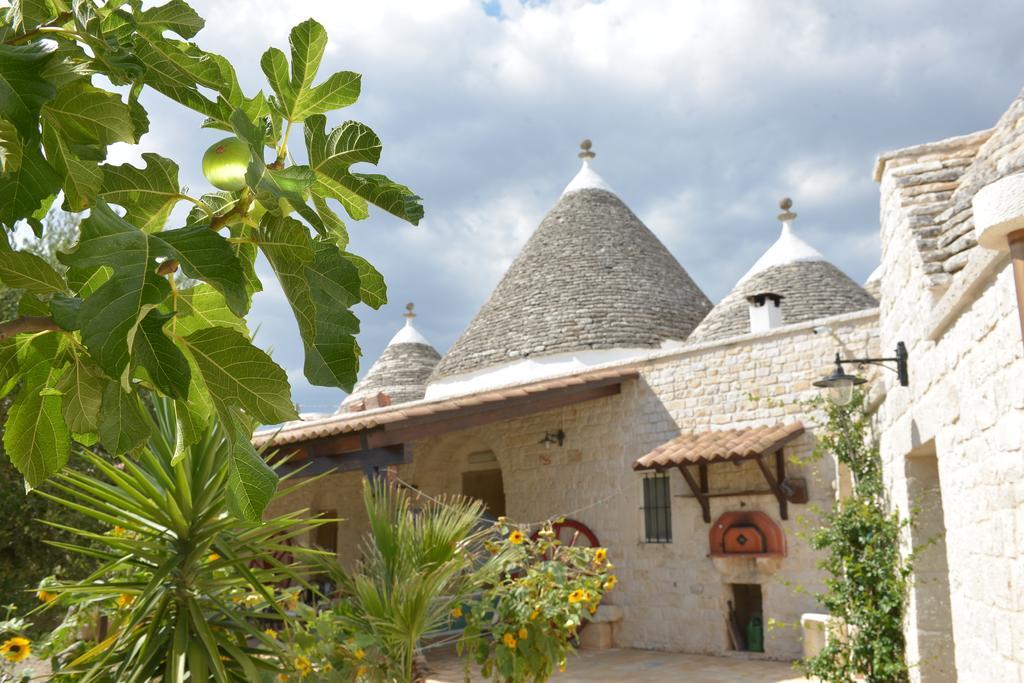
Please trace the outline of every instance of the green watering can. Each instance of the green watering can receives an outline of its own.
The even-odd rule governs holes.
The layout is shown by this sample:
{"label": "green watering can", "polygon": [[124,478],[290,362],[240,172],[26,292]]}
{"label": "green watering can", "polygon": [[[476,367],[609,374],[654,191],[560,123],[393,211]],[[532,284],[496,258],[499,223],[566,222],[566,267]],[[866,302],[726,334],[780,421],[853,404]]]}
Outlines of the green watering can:
{"label": "green watering can", "polygon": [[754,616],[748,622],[746,631],[747,649],[753,652],[764,652],[764,630],[762,618],[759,616]]}

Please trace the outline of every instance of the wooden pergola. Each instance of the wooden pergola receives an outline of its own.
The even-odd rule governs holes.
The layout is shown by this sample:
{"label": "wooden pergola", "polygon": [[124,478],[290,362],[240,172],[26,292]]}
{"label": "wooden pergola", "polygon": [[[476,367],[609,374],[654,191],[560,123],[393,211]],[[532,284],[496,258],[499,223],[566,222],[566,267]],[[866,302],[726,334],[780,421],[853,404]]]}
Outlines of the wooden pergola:
{"label": "wooden pergola", "polygon": [[339,472],[361,470],[372,476],[390,465],[409,463],[413,457],[408,444],[418,440],[619,394],[623,383],[637,378],[640,374],[635,367],[606,369],[444,399],[406,403],[366,411],[343,413],[318,420],[287,424],[276,430],[267,430],[256,434],[252,442],[258,447],[293,454],[281,473],[303,467],[303,475],[310,476],[328,471]]}

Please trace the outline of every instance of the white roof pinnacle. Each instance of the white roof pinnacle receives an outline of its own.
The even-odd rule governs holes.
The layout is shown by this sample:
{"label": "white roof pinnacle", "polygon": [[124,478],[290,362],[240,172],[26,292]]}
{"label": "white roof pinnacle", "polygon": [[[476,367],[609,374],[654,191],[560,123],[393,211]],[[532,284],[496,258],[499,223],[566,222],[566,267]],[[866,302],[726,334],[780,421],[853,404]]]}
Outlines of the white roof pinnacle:
{"label": "white roof pinnacle", "polygon": [[782,224],[782,230],[779,238],[755,263],[740,279],[737,286],[756,274],[778,265],[784,265],[801,261],[825,261],[824,255],[798,237],[792,227],[796,214],[789,210],[793,203],[787,197],[779,203],[783,211],[778,217]]}
{"label": "white roof pinnacle", "polygon": [[392,337],[387,346],[399,344],[420,344],[433,347],[432,345],[413,325],[412,320],[417,315],[413,312],[414,304],[409,302],[406,307],[406,313],[402,315],[407,319],[405,325]]}
{"label": "white roof pinnacle", "polygon": [[612,192],[611,187],[593,169],[590,164],[590,160],[597,155],[591,151],[592,142],[588,139],[581,141],[581,152],[577,155],[583,160],[580,170],[565,188],[562,194],[563,196],[571,192],[584,189],[599,189]]}

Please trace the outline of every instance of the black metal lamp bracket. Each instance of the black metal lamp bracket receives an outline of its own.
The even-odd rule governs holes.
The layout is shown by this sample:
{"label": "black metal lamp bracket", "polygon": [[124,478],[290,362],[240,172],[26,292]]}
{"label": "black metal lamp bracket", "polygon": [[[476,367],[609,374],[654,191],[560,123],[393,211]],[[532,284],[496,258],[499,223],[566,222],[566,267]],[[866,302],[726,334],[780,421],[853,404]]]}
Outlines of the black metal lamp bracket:
{"label": "black metal lamp bracket", "polygon": [[[837,356],[836,363],[841,364],[874,365],[885,368],[897,374],[901,386],[905,387],[909,385],[908,357],[908,352],[904,343],[901,341],[897,343],[894,357],[878,358],[860,358],[842,359]],[[887,363],[896,363],[895,369],[885,364]]]}

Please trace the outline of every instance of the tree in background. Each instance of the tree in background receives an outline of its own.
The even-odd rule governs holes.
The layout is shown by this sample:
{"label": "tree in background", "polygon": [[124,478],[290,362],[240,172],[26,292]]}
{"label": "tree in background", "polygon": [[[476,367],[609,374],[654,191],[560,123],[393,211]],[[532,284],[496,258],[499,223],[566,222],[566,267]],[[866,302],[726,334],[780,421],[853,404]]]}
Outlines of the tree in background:
{"label": "tree in background", "polygon": [[[87,517],[72,510],[62,509],[43,498],[26,493],[23,478],[6,457],[0,457],[0,519],[8,520],[0,529],[0,595],[5,603],[14,606],[13,614],[23,617],[42,602],[40,596],[49,597],[48,592],[37,593],[40,581],[48,577],[79,578],[86,576],[97,565],[93,559],[40,541],[44,538],[64,542],[72,540],[72,535],[46,527],[42,520],[58,521],[86,528],[97,528],[90,524]],[[75,242],[78,235],[79,216],[53,209],[44,220],[43,237],[27,240],[26,248],[43,258],[55,268],[61,267],[55,255]],[[0,286],[0,320],[8,320],[16,316],[21,291]],[[55,626],[62,616],[58,610],[51,610],[44,614],[33,615],[28,635],[34,638]],[[9,400],[0,402],[0,420],[5,419]],[[72,465],[81,471],[91,469],[85,462],[77,462]]]}
{"label": "tree in background", "polygon": [[[367,217],[370,203],[414,224],[424,215],[417,195],[380,174],[353,172],[353,163],[377,164],[383,146],[369,127],[350,121],[329,129],[326,114],[354,103],[360,94],[360,75],[338,72],[318,82],[317,73],[328,40],[324,28],[310,19],[290,33],[290,56],[272,47],[260,59],[269,92],[244,93],[230,62],[192,42],[205,23],[183,0],[146,8],[140,2],[104,3],[93,0],[16,0],[4,11],[0,31],[0,223],[9,238],[0,241],[0,284],[23,291],[16,317],[0,324],[0,394],[13,396],[4,430],[5,452],[32,489],[66,466],[74,443],[99,444],[113,456],[139,451],[152,432],[140,396],[146,391],[171,399],[183,451],[216,419],[231,443],[227,483],[232,515],[258,521],[277,484],[277,477],[249,443],[253,427],[296,418],[285,371],[253,343],[245,319],[253,295],[263,288],[254,266],[258,252],[268,259],[294,312],[305,352],[304,372],[311,384],[350,388],[358,370],[357,319],[349,309],[360,301],[376,309],[387,300],[383,278],[367,261],[347,251],[348,237],[338,206],[353,220]],[[217,190],[195,197],[180,188],[175,161],[144,152],[144,167],[104,163],[109,144],[140,142],[151,124],[139,98],[148,88],[203,116],[202,126],[231,133],[208,151],[203,170]],[[23,223],[45,237],[43,218],[59,197],[66,212],[88,212],[75,248],[59,253],[60,270],[9,237]],[[171,212],[181,201],[193,205],[183,224],[169,224]],[[291,152],[301,128],[307,163],[295,163]],[[191,281],[179,287],[179,271]]]}
{"label": "tree in background", "polygon": [[[68,665],[87,679],[114,680],[254,680],[252,667],[273,661],[280,648],[251,630],[253,614],[224,603],[228,583],[274,606],[267,588],[281,570],[274,523],[261,524],[264,510],[277,489],[279,478],[249,441],[254,427],[296,418],[286,372],[254,344],[245,319],[254,294],[263,289],[254,264],[260,252],[267,258],[293,310],[305,352],[304,374],[312,384],[350,389],[357,376],[359,321],[349,309],[362,302],[376,309],[387,301],[383,278],[367,261],[348,251],[348,233],[337,207],[354,220],[366,218],[371,204],[415,225],[424,213],[417,195],[382,175],[352,171],[354,163],[377,164],[383,145],[370,128],[353,120],[328,128],[327,114],[356,102],[362,79],[352,71],[316,76],[328,41],[324,27],[309,19],[289,33],[290,54],[271,47],[260,59],[268,91],[243,92],[231,63],[192,42],[205,23],[184,0],[144,8],[140,0],[14,0],[0,10],[0,224],[0,285],[21,292],[16,311],[0,322],[0,397],[8,401],[3,447],[28,490],[41,488],[109,529],[99,535],[84,527],[67,530],[107,549],[89,553],[106,564],[79,584],[60,584],[56,604],[112,600],[121,617],[108,638]],[[207,152],[202,169],[213,187],[198,197],[181,188],[175,161],[143,152],[143,167],[105,162],[111,143],[139,143],[151,125],[139,97],[149,89],[200,115],[203,126],[229,133]],[[62,245],[62,227],[43,220],[58,201],[64,211],[85,216],[73,246]],[[76,458],[99,471],[94,475],[67,467],[73,451],[97,446],[125,469],[119,470],[92,456]],[[46,246],[13,238],[27,225]],[[192,206],[184,221],[171,220],[181,201]],[[216,457],[198,456],[216,432]],[[16,647],[23,636],[7,632],[2,647]],[[297,163],[291,151],[302,145],[306,163]],[[248,563],[270,563],[257,573]]]}

